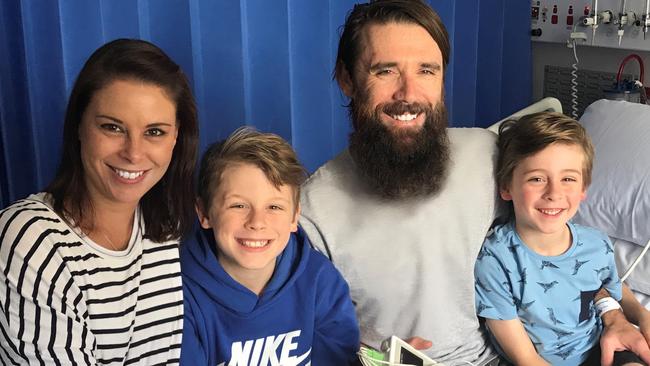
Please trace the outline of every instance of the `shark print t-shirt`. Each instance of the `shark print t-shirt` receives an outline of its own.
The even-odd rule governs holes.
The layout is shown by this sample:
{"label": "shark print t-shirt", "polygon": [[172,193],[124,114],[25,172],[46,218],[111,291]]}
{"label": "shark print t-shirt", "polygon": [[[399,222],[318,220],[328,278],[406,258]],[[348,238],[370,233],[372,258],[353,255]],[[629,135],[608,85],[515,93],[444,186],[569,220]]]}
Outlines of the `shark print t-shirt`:
{"label": "shark print t-shirt", "polygon": [[592,228],[568,223],[572,236],[571,246],[566,252],[558,256],[544,256],[536,253],[524,244],[514,228],[514,221],[495,228],[485,241],[478,257],[475,267],[476,311],[479,316],[487,319],[508,320],[519,318],[541,357],[554,365],[578,365],[586,359],[590,351],[598,342],[602,329],[602,324],[595,311],[594,296],[602,286],[607,289],[613,298],[620,301],[622,294],[621,283],[617,273],[612,245],[606,235]]}

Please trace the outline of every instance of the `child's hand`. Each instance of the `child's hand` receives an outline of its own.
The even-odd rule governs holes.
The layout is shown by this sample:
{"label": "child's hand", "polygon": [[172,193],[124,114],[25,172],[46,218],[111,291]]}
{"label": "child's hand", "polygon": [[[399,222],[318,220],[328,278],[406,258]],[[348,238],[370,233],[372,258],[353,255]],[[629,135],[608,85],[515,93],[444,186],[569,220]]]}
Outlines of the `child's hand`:
{"label": "child's hand", "polygon": [[408,338],[404,340],[413,347],[418,350],[425,350],[431,347],[432,346],[432,342],[428,340],[426,340],[418,336]]}

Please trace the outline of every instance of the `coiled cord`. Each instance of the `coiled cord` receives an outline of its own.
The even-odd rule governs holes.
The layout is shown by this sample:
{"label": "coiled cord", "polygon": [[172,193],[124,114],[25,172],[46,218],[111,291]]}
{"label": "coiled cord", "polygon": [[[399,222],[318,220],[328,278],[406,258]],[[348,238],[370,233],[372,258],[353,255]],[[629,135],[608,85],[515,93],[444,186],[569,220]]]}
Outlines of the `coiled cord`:
{"label": "coiled cord", "polygon": [[578,84],[577,80],[578,76],[578,64],[579,62],[576,49],[577,49],[577,43],[575,39],[572,40],[573,48],[573,52],[575,61],[572,65],[571,77],[571,110],[572,110],[571,114],[574,119],[578,119]]}

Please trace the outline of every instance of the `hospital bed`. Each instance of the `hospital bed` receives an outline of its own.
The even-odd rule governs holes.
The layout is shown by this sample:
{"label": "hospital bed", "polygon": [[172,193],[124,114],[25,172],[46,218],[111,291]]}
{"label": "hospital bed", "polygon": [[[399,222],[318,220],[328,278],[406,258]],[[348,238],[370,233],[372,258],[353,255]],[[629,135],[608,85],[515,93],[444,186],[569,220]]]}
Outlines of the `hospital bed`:
{"label": "hospital bed", "polygon": [[[650,106],[622,101],[598,100],[588,107],[580,120],[592,139],[595,151],[594,165],[592,175],[592,182],[587,192],[587,196],[573,222],[597,228],[609,235],[614,246],[617,268],[621,277],[625,276],[637,258],[641,258],[625,281],[635,295],[646,308],[650,309],[650,253],[640,256],[650,245]],[[488,130],[498,133],[499,126],[503,121],[542,111],[563,112],[560,102],[554,98],[546,98],[488,127]],[[379,362],[369,352],[367,348],[363,347],[359,357],[365,365],[397,365],[397,363]]]}
{"label": "hospital bed", "polygon": [[[638,264],[626,277],[625,282],[644,306],[650,310],[650,253],[646,253],[650,243],[650,106],[622,101],[600,100],[590,105],[580,119],[580,123],[585,127],[592,139],[595,150],[595,157],[592,178],[592,183],[587,192],[587,199],[582,203],[578,213],[573,221],[580,224],[595,227],[608,234],[614,246],[617,268],[622,278],[632,266],[636,259],[640,257]],[[554,98],[546,98],[504,119],[516,118],[523,115],[543,111],[551,111],[562,112],[561,104]],[[497,133],[500,121],[487,128]]]}

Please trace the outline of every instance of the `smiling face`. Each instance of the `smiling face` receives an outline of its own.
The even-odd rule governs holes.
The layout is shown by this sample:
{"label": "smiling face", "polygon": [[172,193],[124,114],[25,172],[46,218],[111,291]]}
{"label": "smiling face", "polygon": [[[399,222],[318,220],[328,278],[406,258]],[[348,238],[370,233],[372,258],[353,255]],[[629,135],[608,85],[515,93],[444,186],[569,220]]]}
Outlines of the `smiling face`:
{"label": "smiling face", "polygon": [[135,207],[139,201],[164,175],[170,163],[178,132],[176,121],[176,106],[161,87],[137,81],[116,80],[96,92],[84,113],[79,128],[79,136],[85,183],[93,206],[123,204]]}
{"label": "smiling face", "polygon": [[205,229],[212,228],[218,248],[218,259],[224,270],[240,283],[248,283],[251,276],[262,287],[267,283],[273,273],[276,259],[285,248],[291,233],[297,231],[297,221],[299,210],[295,208],[293,190],[289,185],[283,185],[277,188],[270,182],[262,170],[254,165],[246,163],[232,163],[223,170],[220,182],[206,215],[203,210],[197,209],[201,225]]}
{"label": "smiling face", "polygon": [[429,33],[422,27],[416,24],[391,22],[386,24],[371,24],[364,30],[362,43],[364,50],[356,64],[353,81],[348,74],[339,80],[342,90],[357,103],[364,103],[363,108],[375,111],[379,116],[380,122],[395,134],[400,134],[402,130],[420,131],[426,118],[426,108],[433,110],[442,101],[443,79],[443,58],[440,49]]}
{"label": "smiling face", "polygon": [[513,171],[511,182],[508,187],[501,189],[501,197],[505,200],[512,200],[516,219],[516,229],[519,235],[527,244],[538,241],[544,241],[544,238],[560,238],[567,233],[566,222],[574,216],[578,209],[580,203],[586,196],[583,174],[584,164],[584,152],[580,146],[573,144],[567,144],[556,143],[548,146],[537,153],[522,160]]}
{"label": "smiling face", "polygon": [[382,24],[372,23],[360,30],[360,45],[362,49],[351,74],[344,67],[337,72],[337,79],[344,93],[351,98],[349,109],[354,131],[350,136],[349,150],[361,174],[375,193],[387,198],[403,198],[434,194],[441,188],[446,177],[449,158],[449,142],[447,134],[447,119],[443,96],[443,57],[438,45],[427,31],[421,25],[405,22],[390,22]]}

